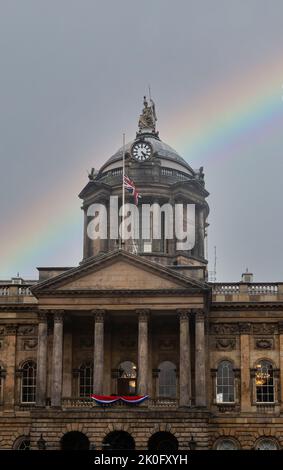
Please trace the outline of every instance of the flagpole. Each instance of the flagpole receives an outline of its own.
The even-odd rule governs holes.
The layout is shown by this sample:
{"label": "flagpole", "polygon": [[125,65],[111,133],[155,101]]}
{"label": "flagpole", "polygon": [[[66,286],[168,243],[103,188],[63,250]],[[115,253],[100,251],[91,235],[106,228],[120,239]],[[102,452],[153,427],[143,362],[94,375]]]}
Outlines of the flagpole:
{"label": "flagpole", "polygon": [[124,211],[125,201],[125,133],[123,133],[123,162],[122,181],[122,235],[121,246],[123,249],[124,239],[124,219],[125,215]]}

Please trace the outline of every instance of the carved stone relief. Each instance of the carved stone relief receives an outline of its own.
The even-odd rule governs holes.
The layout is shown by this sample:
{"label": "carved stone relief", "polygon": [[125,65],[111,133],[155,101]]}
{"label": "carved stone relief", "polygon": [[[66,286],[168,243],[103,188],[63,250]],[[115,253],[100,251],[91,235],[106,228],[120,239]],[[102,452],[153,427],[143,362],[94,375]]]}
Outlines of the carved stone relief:
{"label": "carved stone relief", "polygon": [[274,349],[274,342],[273,338],[255,338],[255,349],[268,350]]}
{"label": "carved stone relief", "polygon": [[265,323],[259,323],[257,324],[253,324],[253,333],[256,334],[274,334],[276,330],[276,326],[275,324]]}
{"label": "carved stone relief", "polygon": [[215,348],[216,350],[229,351],[234,350],[236,346],[236,339],[234,338],[215,338]]}
{"label": "carved stone relief", "polygon": [[37,326],[35,325],[20,325],[18,328],[18,335],[28,335],[32,336],[37,334]]}
{"label": "carved stone relief", "polygon": [[159,340],[158,345],[159,349],[163,351],[167,351],[176,349],[176,342],[174,339],[170,338],[163,338]]}
{"label": "carved stone relief", "polygon": [[214,323],[210,324],[210,332],[213,334],[221,335],[223,334],[225,335],[236,334],[240,331],[239,330],[238,324],[234,323]]}
{"label": "carved stone relief", "polygon": [[34,338],[35,339],[23,339],[21,342],[21,350],[23,350],[28,351],[33,350],[37,348],[38,340]]}

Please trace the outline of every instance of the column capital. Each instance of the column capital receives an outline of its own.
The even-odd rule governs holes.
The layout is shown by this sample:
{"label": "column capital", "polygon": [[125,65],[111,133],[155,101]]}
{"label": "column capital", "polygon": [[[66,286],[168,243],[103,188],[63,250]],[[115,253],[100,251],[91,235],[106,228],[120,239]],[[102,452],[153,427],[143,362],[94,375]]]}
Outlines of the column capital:
{"label": "column capital", "polygon": [[58,323],[63,323],[64,312],[54,311],[53,318],[54,316],[54,324],[55,322]]}
{"label": "column capital", "polygon": [[189,317],[192,312],[190,309],[177,309],[177,314],[179,318],[180,321],[184,321],[188,320]]}
{"label": "column capital", "polygon": [[15,335],[17,334],[18,326],[17,324],[7,324],[5,328],[6,335],[9,336]]}
{"label": "column capital", "polygon": [[49,313],[45,310],[38,310],[37,314],[39,322],[47,322],[47,313]]}
{"label": "column capital", "polygon": [[195,318],[196,322],[203,322],[205,318],[205,311],[202,309],[196,309],[194,310]]}
{"label": "column capital", "polygon": [[106,310],[102,309],[96,309],[91,311],[91,313],[92,313],[96,323],[100,322],[104,322],[106,314]]}
{"label": "column capital", "polygon": [[240,323],[239,324],[239,330],[240,334],[244,334],[248,335],[251,334],[251,324],[246,322]]}
{"label": "column capital", "polygon": [[149,319],[150,313],[150,309],[137,309],[136,312],[138,316],[139,321],[148,321]]}

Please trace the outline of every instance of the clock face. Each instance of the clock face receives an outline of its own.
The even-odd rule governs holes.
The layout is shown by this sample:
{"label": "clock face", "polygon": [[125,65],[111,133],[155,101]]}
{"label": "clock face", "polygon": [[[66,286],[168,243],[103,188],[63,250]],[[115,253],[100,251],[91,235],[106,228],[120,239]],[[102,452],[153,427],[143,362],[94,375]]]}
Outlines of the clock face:
{"label": "clock face", "polygon": [[151,145],[147,142],[142,142],[142,141],[134,144],[132,148],[132,155],[136,160],[140,161],[144,161],[150,158],[150,157],[152,153],[152,149]]}

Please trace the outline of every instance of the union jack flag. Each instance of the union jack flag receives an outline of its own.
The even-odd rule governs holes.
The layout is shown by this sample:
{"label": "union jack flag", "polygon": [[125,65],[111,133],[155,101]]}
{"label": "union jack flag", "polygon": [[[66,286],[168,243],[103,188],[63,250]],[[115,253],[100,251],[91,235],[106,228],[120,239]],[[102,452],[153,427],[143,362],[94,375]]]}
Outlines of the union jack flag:
{"label": "union jack flag", "polygon": [[135,205],[138,205],[138,199],[142,197],[141,196],[139,192],[137,190],[135,186],[135,184],[129,177],[125,175],[124,178],[124,183],[125,189],[133,195],[134,199]]}

